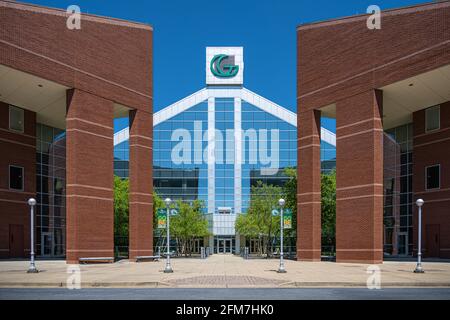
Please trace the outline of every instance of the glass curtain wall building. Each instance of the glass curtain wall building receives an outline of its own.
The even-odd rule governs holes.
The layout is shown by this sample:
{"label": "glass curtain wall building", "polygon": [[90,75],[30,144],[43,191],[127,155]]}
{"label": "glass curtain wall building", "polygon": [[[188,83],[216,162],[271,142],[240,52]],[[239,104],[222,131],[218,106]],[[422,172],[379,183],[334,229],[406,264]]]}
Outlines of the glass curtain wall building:
{"label": "glass curtain wall building", "polygon": [[[284,173],[285,167],[297,167],[297,115],[243,87],[243,69],[242,48],[209,48],[212,52],[207,52],[207,87],[169,106],[154,114],[154,189],[160,196],[188,202],[199,198],[204,204],[204,213],[208,218],[210,231],[214,236],[202,241],[203,245],[212,247],[214,252],[238,252],[244,239],[236,235],[234,225],[237,215],[246,213],[249,206],[251,187],[260,182],[281,186],[289,179]],[[37,189],[36,236],[36,254],[40,256],[64,257],[66,240],[65,193],[66,155],[64,131],[37,123],[36,129],[36,184]],[[384,254],[390,256],[412,255],[413,243],[412,151],[413,130],[412,123],[384,131]],[[236,77],[230,78],[231,84],[216,83],[217,79],[211,76],[211,60],[222,52],[234,56],[241,78],[236,82]],[[129,158],[128,127],[114,134],[114,174],[127,179]],[[336,142],[334,133],[322,128],[321,156],[323,173],[335,169]]]}
{"label": "glass curtain wall building", "polygon": [[412,123],[387,130],[384,135],[384,241],[384,256],[405,256],[412,255],[413,251],[413,218],[414,202],[412,189],[413,169],[413,128]]}
{"label": "glass curtain wall building", "polygon": [[66,144],[65,131],[37,123],[36,128],[36,189],[37,193],[36,220],[36,254],[42,256],[65,257],[66,230],[66,199],[65,195],[66,183]]}
{"label": "glass curtain wall building", "polygon": [[[161,198],[169,197],[174,200],[180,199],[184,201],[201,200],[204,205],[204,213],[208,218],[211,236],[203,242],[217,253],[238,253],[243,239],[236,234],[235,223],[237,215],[246,213],[249,206],[251,187],[259,181],[275,185],[282,185],[288,178],[284,173],[284,168],[297,166],[297,115],[243,87],[243,48],[209,47],[206,53],[207,87],[169,106],[154,114],[154,126],[153,145],[154,189]],[[115,134],[115,172],[118,176],[128,177],[128,127]],[[331,170],[335,165],[335,134],[322,128],[322,158],[328,161],[324,169]]]}

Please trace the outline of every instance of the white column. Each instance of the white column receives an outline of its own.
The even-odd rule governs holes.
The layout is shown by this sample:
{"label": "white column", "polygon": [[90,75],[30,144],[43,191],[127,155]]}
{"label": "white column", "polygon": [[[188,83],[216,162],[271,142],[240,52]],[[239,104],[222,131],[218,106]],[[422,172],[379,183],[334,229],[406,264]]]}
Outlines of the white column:
{"label": "white column", "polygon": [[209,237],[209,246],[211,251],[210,252],[212,255],[214,252],[214,236],[212,235],[210,236]]}
{"label": "white column", "polygon": [[[237,217],[242,211],[242,120],[241,122],[242,117],[241,108],[242,102],[240,98],[234,98],[234,134],[235,146],[234,177],[234,211]],[[240,236],[236,231],[235,242],[235,250],[236,254],[240,254]]]}
{"label": "white column", "polygon": [[[208,175],[208,213],[213,214],[215,213],[215,98],[211,96],[208,100],[208,129],[207,133],[208,139],[207,153]],[[213,216],[211,221],[214,221]]]}

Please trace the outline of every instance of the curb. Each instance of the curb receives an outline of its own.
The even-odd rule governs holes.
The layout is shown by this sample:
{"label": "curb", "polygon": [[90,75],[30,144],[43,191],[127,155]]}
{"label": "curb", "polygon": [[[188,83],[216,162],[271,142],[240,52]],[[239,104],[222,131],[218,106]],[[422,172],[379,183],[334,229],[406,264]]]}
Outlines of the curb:
{"label": "curb", "polygon": [[[86,283],[82,281],[81,288],[166,288],[173,287],[169,284],[164,282],[159,282],[153,281],[155,282],[88,282]],[[21,282],[0,282],[0,288],[66,288],[66,283],[60,282],[57,283],[51,282],[29,283]]]}
{"label": "curb", "polygon": [[[360,287],[367,288],[367,282],[290,282],[280,285],[280,287],[289,288],[295,287],[296,288],[317,288],[321,287],[328,288],[362,288]],[[420,288],[429,287],[450,288],[450,283],[424,282],[413,283],[401,282],[381,282],[381,288],[405,288],[407,287],[412,288],[416,287]]]}
{"label": "curb", "polygon": [[[204,285],[192,286],[188,285],[184,286],[178,286],[163,282],[152,281],[154,282],[94,282],[82,283],[81,288],[167,288],[197,288],[201,289],[210,288],[214,289],[223,288],[249,288],[276,288],[281,289],[304,288],[367,288],[367,284],[364,282],[289,282],[281,284],[278,286],[263,286],[253,285],[249,286],[229,285]],[[66,284],[61,282],[56,283],[46,282],[35,283],[17,282],[0,282],[0,288],[66,288]],[[433,282],[427,283],[423,282],[419,283],[404,283],[389,282],[385,283],[381,283],[381,288],[437,288],[450,288],[450,283],[439,283]]]}

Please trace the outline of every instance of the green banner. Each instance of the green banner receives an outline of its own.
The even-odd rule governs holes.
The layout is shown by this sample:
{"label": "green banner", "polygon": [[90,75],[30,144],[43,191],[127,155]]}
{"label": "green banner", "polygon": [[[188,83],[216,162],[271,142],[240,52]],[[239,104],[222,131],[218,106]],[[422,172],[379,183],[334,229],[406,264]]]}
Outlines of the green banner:
{"label": "green banner", "polygon": [[283,211],[284,229],[291,229],[292,227],[292,210],[290,209],[286,209]]}
{"label": "green banner", "polygon": [[157,228],[160,229],[165,229],[166,227],[166,219],[167,221],[166,213],[167,215],[166,209],[158,209],[157,212]]}

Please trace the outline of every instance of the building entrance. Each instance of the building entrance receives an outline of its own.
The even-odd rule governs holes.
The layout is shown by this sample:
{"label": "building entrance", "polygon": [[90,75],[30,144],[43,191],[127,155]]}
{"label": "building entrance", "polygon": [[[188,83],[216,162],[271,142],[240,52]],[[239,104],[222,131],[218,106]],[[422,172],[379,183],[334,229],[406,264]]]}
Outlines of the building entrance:
{"label": "building entrance", "polygon": [[51,233],[47,232],[42,232],[41,235],[41,256],[51,256],[53,247],[52,244],[52,237]]}
{"label": "building entrance", "polygon": [[249,248],[250,253],[259,253],[260,250],[259,245],[259,241],[256,239],[250,239],[250,243]]}
{"label": "building entrance", "polygon": [[235,240],[234,237],[229,237],[225,236],[221,235],[223,236],[218,236],[214,237],[214,253],[221,254],[230,254],[235,252],[234,248],[235,244]]}
{"label": "building entrance", "polygon": [[231,239],[218,239],[217,252],[218,253],[226,254],[232,252],[232,243]]}

